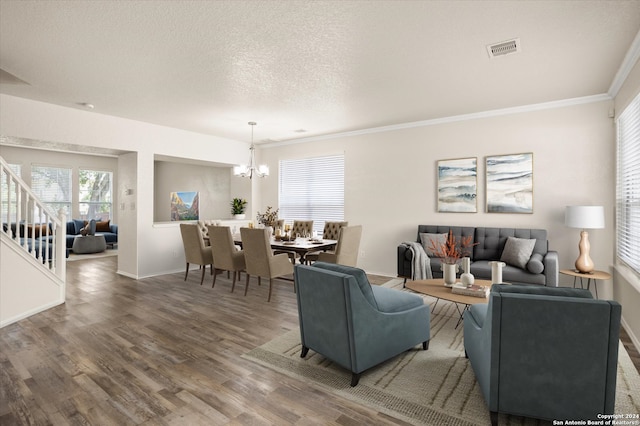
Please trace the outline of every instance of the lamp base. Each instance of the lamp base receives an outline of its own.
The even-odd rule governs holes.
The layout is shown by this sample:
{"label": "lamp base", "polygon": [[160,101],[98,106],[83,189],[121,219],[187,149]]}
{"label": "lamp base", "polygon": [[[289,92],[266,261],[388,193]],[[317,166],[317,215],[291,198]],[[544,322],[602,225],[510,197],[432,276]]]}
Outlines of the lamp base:
{"label": "lamp base", "polygon": [[595,268],[594,264],[589,254],[590,250],[590,244],[588,238],[588,232],[583,230],[580,234],[581,238],[578,246],[580,254],[575,263],[576,270],[582,273],[592,273]]}

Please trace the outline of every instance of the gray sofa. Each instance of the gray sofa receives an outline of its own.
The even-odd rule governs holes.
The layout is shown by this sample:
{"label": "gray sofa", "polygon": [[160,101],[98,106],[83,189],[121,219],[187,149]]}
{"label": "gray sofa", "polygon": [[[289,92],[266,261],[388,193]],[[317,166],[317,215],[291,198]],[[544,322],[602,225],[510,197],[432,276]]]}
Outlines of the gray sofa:
{"label": "gray sofa", "polygon": [[427,350],[430,337],[430,310],[420,296],[380,286],[371,286],[364,271],[358,268],[316,261],[312,266],[296,265],[294,272],[299,315],[302,349],[301,357],[305,357],[309,349],[313,350],[352,372],[351,386],[357,385],[360,373],[422,343],[423,349]]}
{"label": "gray sofa", "polygon": [[[509,283],[517,283],[534,284],[553,287],[558,287],[559,264],[557,251],[549,251],[546,230],[540,229],[511,228],[468,227],[431,225],[419,225],[417,235],[416,242],[421,243],[421,234],[441,235],[448,234],[450,230],[459,242],[462,237],[471,237],[473,245],[468,254],[471,259],[471,272],[477,279],[491,279],[491,268],[490,261],[500,261],[503,257],[505,246],[510,236],[522,240],[535,240],[530,257],[523,263],[518,266],[513,263],[507,263],[502,272],[503,281]],[[397,248],[397,264],[398,276],[407,279],[411,279],[412,271],[413,253],[407,245],[401,243]],[[430,257],[431,270],[434,278],[442,277],[440,258]],[[512,240],[512,243],[522,241]]]}
{"label": "gray sofa", "polygon": [[621,307],[616,301],[594,300],[590,292],[582,289],[560,288],[506,284],[492,286],[488,304],[474,304],[464,314],[464,348],[491,415],[491,425],[497,425],[499,413],[553,420],[598,421],[601,415],[614,413]]}

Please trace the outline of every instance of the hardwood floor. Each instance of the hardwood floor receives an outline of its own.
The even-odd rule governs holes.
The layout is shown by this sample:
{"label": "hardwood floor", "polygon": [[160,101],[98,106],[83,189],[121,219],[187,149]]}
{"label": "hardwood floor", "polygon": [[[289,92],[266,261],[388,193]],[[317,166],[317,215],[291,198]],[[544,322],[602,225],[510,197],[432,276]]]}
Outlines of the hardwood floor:
{"label": "hardwood floor", "polygon": [[0,329],[0,423],[4,426],[19,424],[170,425],[217,425],[320,424],[349,425],[364,424],[403,425],[401,421],[324,392],[241,358],[242,354],[298,326],[295,296],[291,282],[275,281],[271,303],[267,301],[268,284],[251,281],[247,296],[243,297],[244,281],[230,294],[231,284],[224,274],[219,276],[212,290],[209,272],[203,286],[199,286],[199,271],[191,271],[186,283],[181,273],[136,281],[116,274],[116,257],[67,263],[67,300],[66,304]]}
{"label": "hardwood floor", "polygon": [[[287,424],[358,425],[363,424],[400,425],[404,422],[322,391],[241,358],[242,354],[298,326],[295,295],[290,282],[275,281],[271,303],[266,302],[268,285],[251,281],[247,297],[243,296],[245,275],[232,294],[227,274],[219,275],[214,289],[209,272],[203,286],[199,286],[199,272],[192,270],[186,283],[181,273],[136,281],[116,274],[116,257],[67,262],[67,303],[0,330],[0,423],[5,426],[17,424],[172,425],[252,425]],[[371,283],[382,284],[390,277],[370,276]],[[637,368],[640,362],[636,350],[634,360]]]}

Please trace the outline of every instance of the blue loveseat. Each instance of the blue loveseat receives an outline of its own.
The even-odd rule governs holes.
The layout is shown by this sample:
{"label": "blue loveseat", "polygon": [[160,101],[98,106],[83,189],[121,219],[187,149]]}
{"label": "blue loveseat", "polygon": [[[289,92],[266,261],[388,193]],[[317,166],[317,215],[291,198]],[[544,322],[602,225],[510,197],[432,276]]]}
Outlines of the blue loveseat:
{"label": "blue loveseat", "polygon": [[[104,236],[107,245],[112,247],[118,243],[118,226],[107,221],[101,222],[97,220],[96,225],[95,235],[100,235]],[[72,219],[66,223],[66,245],[68,249],[72,248],[75,237],[81,234],[82,229],[86,227],[89,223],[89,221],[78,219]]]}

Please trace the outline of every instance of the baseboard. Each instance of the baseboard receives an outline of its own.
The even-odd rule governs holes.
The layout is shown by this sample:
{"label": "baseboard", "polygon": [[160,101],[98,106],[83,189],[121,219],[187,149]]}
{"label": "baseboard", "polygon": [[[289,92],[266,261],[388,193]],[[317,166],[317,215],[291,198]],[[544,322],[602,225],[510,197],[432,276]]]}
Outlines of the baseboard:
{"label": "baseboard", "polygon": [[621,323],[628,335],[631,341],[637,350],[640,352],[640,341],[637,336],[635,336],[631,330],[632,330],[628,323],[625,320],[623,316],[621,319]]}
{"label": "baseboard", "polygon": [[14,323],[31,316],[45,311],[54,307],[65,303],[65,300],[58,300],[58,301],[41,306],[22,313],[18,315],[0,322],[0,329],[6,326]]}

